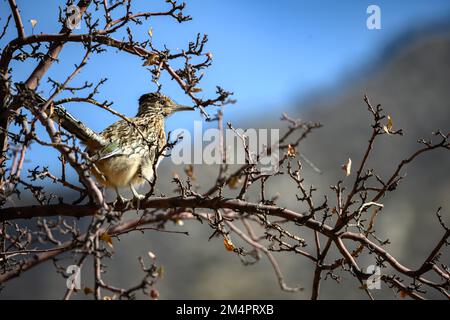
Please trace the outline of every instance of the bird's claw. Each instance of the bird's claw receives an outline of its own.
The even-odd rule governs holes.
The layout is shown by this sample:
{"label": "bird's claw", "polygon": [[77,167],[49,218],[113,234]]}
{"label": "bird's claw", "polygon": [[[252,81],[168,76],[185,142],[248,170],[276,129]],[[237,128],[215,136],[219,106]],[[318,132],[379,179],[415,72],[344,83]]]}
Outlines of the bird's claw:
{"label": "bird's claw", "polygon": [[145,196],[138,193],[133,185],[130,185],[130,188],[132,192],[133,196],[133,200],[136,200],[139,205],[139,203],[140,201],[145,199]]}
{"label": "bird's claw", "polygon": [[119,195],[118,195],[116,199],[113,204],[116,205],[122,205],[129,201],[129,199],[123,197]]}
{"label": "bird's claw", "polygon": [[137,194],[135,194],[133,198],[134,200],[141,201],[145,199],[145,195]]}

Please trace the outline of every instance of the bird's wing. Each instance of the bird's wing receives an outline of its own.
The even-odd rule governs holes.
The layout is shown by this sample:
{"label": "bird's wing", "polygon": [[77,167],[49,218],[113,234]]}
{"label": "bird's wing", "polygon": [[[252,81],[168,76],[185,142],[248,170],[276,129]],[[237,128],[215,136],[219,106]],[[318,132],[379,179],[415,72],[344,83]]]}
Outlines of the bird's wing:
{"label": "bird's wing", "polygon": [[130,154],[125,152],[124,148],[116,142],[110,142],[105,146],[97,151],[93,156],[93,160],[95,161],[102,160],[113,157],[114,156],[122,155],[126,155],[128,156]]}
{"label": "bird's wing", "polygon": [[143,121],[143,124],[139,123],[139,119],[133,118],[129,120],[134,121],[134,124],[140,127],[140,131],[139,131],[127,121],[123,120],[123,119],[116,122],[105,129],[100,133],[101,137],[109,142],[104,147],[96,151],[94,159],[100,160],[109,158],[115,156],[138,157],[139,158],[151,156],[158,147],[158,142],[153,135],[149,134],[144,137],[142,132],[146,131],[148,124]]}

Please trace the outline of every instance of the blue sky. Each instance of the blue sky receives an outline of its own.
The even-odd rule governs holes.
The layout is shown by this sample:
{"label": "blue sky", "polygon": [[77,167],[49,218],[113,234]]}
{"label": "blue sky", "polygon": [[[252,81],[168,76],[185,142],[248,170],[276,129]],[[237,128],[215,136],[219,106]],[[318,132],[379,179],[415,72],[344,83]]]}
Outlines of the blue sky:
{"label": "blue sky", "polygon": [[[149,27],[153,28],[153,38],[156,45],[166,44],[170,49],[182,48],[200,32],[208,34],[210,40],[206,50],[214,54],[214,65],[207,71],[202,86],[206,97],[214,92],[215,85],[220,85],[226,89],[234,92],[238,103],[227,110],[227,120],[233,120],[275,113],[266,111],[279,111],[320,88],[332,86],[348,75],[374,60],[387,44],[403,32],[423,24],[442,19],[450,14],[450,1],[446,0],[351,1],[275,0],[197,0],[188,1],[185,12],[193,17],[192,21],[181,24],[166,18],[148,19],[135,33],[139,39],[146,39]],[[134,115],[139,95],[154,89],[150,81],[150,74],[142,65],[142,61],[133,56],[112,51],[91,59],[88,66],[71,84],[79,84],[87,80],[95,82],[104,77],[109,78],[98,98],[114,101],[114,108],[130,116]],[[17,0],[26,25],[27,33],[31,33],[30,18],[38,21],[34,33],[56,33],[60,28],[56,21],[58,14],[58,5],[64,5],[65,1],[47,0],[37,1]],[[60,57],[61,63],[53,65],[48,75],[62,82],[81,58],[80,45],[66,45]],[[99,131],[118,119],[104,111],[86,112],[88,106],[73,105],[66,107],[95,130]],[[382,30],[370,30],[366,28],[367,8],[371,3],[381,7]],[[190,102],[174,82],[163,77],[163,91],[179,102],[186,104]],[[172,130],[200,118],[199,113],[178,115],[168,121],[167,129]],[[35,63],[13,63],[15,81],[24,81]],[[133,12],[164,8],[164,1],[135,1]],[[7,1],[0,1],[0,25],[2,28],[8,7]],[[50,88],[45,82],[38,88],[48,94]],[[9,37],[0,42],[2,48]],[[11,29],[10,35],[15,36],[15,31]],[[81,28],[77,33],[87,32]]]}
{"label": "blue sky", "polygon": [[[374,59],[387,43],[403,32],[418,25],[450,15],[450,2],[446,0],[348,1],[280,0],[246,0],[196,0],[187,2],[186,12],[194,17],[192,21],[181,24],[166,18],[157,18],[146,21],[140,30],[141,39],[146,39],[149,26],[153,27],[155,43],[164,44],[173,49],[184,47],[199,32],[208,34],[210,40],[206,49],[214,54],[214,64],[207,72],[203,85],[206,95],[213,92],[216,83],[234,92],[239,103],[229,111],[231,117],[248,116],[264,107],[278,108],[294,102],[315,89],[332,84]],[[141,65],[142,61],[122,53],[112,53],[91,59],[91,64],[73,83],[82,83],[85,79],[93,81],[107,75],[109,81],[104,87],[102,96],[114,101],[117,109],[132,115],[139,94],[152,90],[149,74]],[[46,32],[55,33],[59,28],[56,22],[59,7],[64,1],[48,0],[38,1],[18,0],[28,31],[32,31],[29,19],[38,19],[35,33]],[[49,74],[62,81],[80,58],[79,44],[66,47],[61,56],[61,64],[53,66]],[[381,9],[382,30],[367,30],[366,25],[366,7],[371,4],[378,4]],[[164,1],[136,1],[134,12],[164,8]],[[166,92],[180,102],[189,102],[175,84],[165,83]],[[25,79],[32,64],[16,64],[16,81]],[[0,1],[1,17],[5,16],[7,1]],[[101,129],[107,124],[100,119],[94,123]],[[48,86],[44,83],[41,89],[48,90]],[[83,28],[76,33],[85,32]]]}

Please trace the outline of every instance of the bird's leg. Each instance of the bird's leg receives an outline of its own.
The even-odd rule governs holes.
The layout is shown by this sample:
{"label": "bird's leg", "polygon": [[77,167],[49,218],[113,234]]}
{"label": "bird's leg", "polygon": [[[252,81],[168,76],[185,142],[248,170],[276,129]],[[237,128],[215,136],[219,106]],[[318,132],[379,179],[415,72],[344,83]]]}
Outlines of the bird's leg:
{"label": "bird's leg", "polygon": [[119,191],[117,187],[115,187],[115,189],[117,196],[116,201],[119,203],[124,203],[129,200],[121,196]]}
{"label": "bird's leg", "polygon": [[138,200],[142,200],[146,197],[145,196],[138,193],[133,185],[134,184],[131,184],[129,185],[131,190],[133,194],[133,197]]}

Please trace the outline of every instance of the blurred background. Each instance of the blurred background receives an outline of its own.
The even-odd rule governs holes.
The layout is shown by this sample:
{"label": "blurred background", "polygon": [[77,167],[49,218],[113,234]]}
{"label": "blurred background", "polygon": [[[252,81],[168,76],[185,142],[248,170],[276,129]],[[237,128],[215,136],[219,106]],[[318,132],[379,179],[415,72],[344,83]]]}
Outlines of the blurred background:
{"label": "blurred background", "polygon": [[[431,132],[439,128],[447,132],[450,126],[450,2],[445,0],[375,1],[240,1],[198,0],[187,3],[186,13],[191,14],[194,20],[181,24],[166,18],[149,20],[134,33],[145,39],[149,28],[153,28],[154,43],[158,46],[165,44],[174,51],[184,48],[199,33],[207,33],[210,40],[206,48],[214,55],[214,64],[206,73],[202,86],[205,97],[213,94],[217,84],[234,93],[238,103],[225,107],[225,120],[240,128],[282,128],[279,118],[283,112],[302,119],[320,122],[325,126],[311,135],[300,150],[323,171],[322,176],[305,166],[305,180],[330,196],[329,186],[344,177],[340,166],[350,157],[355,162],[360,160],[370,133],[370,120],[362,98],[366,93],[374,104],[381,104],[394,121],[394,129],[404,128],[405,137],[382,137],[375,146],[375,153],[369,164],[383,176],[394,170],[398,162],[418,148],[417,139],[431,137]],[[288,299],[309,299],[313,269],[310,263],[297,256],[277,255],[289,285],[304,285],[305,291],[294,294],[282,292],[268,261],[264,260],[253,266],[243,266],[237,256],[225,251],[221,239],[207,240],[212,230],[195,221],[172,229],[189,231],[189,236],[151,232],[126,236],[114,243],[116,254],[111,261],[106,278],[118,286],[130,286],[141,278],[137,258],[152,250],[165,269],[164,278],[156,285],[163,299],[225,299],[229,298]],[[427,154],[409,167],[398,190],[385,199],[385,207],[378,221],[378,236],[392,240],[387,249],[404,264],[415,268],[421,263],[442,233],[434,213],[440,205],[448,221],[450,209],[450,155],[440,151]],[[154,89],[150,74],[135,57],[109,50],[104,54],[93,57],[72,85],[108,78],[97,99],[113,101],[115,109],[129,116],[135,115],[138,96]],[[56,273],[49,262],[6,284],[0,294],[0,299],[20,298],[57,299],[62,297],[66,281]],[[57,22],[58,8],[64,1],[18,1],[24,20],[37,19],[33,33],[56,33],[59,29]],[[350,275],[342,273],[341,284],[328,280],[322,284],[321,298],[365,298],[364,293]],[[56,80],[63,81],[81,59],[80,46],[68,44],[48,75]],[[88,112],[89,105],[66,107],[97,132],[118,119],[105,111]],[[56,153],[34,146],[28,156],[25,169],[46,165],[51,168],[55,165]],[[170,181],[174,172],[184,177],[183,168],[175,166],[166,159],[159,168],[159,191],[169,195],[173,189]],[[281,179],[270,185],[269,192],[287,195],[281,204],[291,207],[296,205],[292,184]],[[167,130],[192,127],[193,120],[202,120],[201,115],[195,113],[176,115],[167,121]],[[381,8],[381,30],[369,30],[366,25],[367,7],[373,3]],[[179,88],[167,76],[163,81],[163,91],[180,103],[191,103]],[[24,81],[35,65],[15,62],[13,81]],[[203,171],[196,183],[201,187],[210,182],[215,168],[195,165],[194,172]],[[141,1],[136,3],[135,12],[164,8],[163,1]],[[374,296],[388,299],[396,297],[390,289],[384,287]],[[2,22],[8,11],[7,1],[0,1],[0,11]],[[88,266],[82,273],[84,283],[89,283],[91,273]],[[46,95],[52,90],[46,82],[38,88]],[[10,36],[0,42],[2,47],[16,34],[9,32]],[[370,256],[365,258],[368,265],[374,262]],[[29,21],[27,32],[32,32]],[[84,298],[82,292],[75,297]],[[81,28],[77,33],[87,32]]]}

